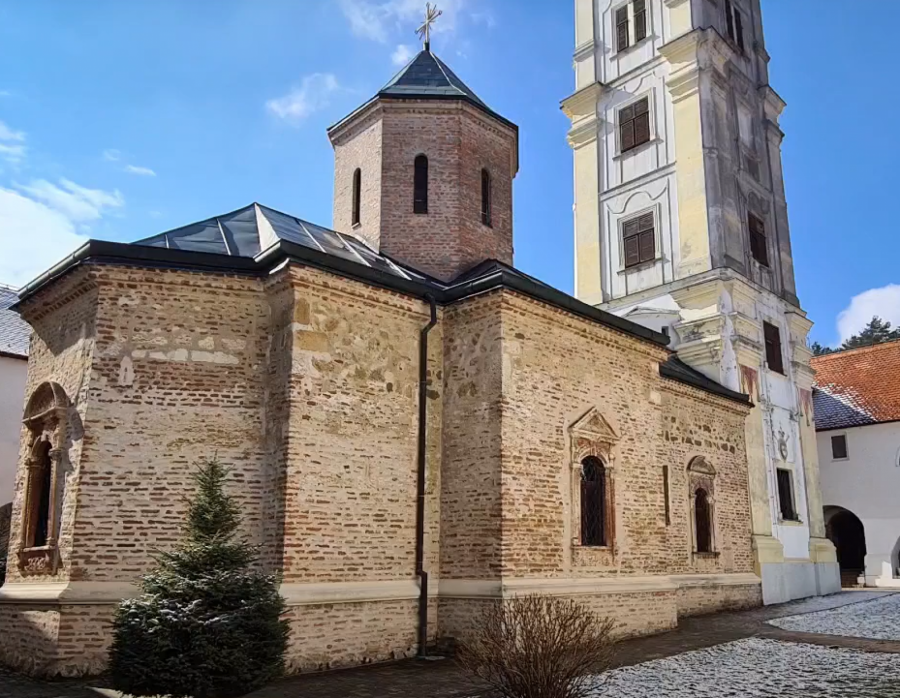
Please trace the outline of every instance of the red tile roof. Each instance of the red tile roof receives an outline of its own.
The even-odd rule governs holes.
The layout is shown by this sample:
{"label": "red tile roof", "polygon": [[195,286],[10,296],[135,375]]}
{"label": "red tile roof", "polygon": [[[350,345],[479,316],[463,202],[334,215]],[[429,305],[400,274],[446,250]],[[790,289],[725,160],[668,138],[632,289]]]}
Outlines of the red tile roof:
{"label": "red tile roof", "polygon": [[817,430],[831,429],[900,420],[900,341],[893,341],[868,347],[837,352],[833,354],[812,358],[811,364],[816,372],[815,417]]}

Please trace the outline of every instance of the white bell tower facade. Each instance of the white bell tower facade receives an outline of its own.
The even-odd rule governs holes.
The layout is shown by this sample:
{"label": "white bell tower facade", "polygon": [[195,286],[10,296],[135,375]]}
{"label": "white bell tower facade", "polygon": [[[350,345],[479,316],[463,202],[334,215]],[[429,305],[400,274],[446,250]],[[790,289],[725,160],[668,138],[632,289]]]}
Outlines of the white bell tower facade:
{"label": "white bell tower facade", "polygon": [[680,359],[727,387],[750,394],[756,406],[748,418],[746,436],[749,465],[754,550],[766,604],[839,591],[840,581],[834,548],[825,536],[811,396],[813,378],[806,341],[811,324],[797,299],[782,170],[779,119],[785,104],[770,85],[759,0],[576,0],[575,92],[562,103],[572,123],[568,138],[574,152],[575,190],[576,295],[579,299],[669,334]]}

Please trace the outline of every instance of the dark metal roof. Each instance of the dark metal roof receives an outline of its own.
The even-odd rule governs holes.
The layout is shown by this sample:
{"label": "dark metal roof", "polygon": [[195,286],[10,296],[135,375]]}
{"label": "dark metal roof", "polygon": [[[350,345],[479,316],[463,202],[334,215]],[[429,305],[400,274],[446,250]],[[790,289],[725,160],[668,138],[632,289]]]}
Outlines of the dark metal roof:
{"label": "dark metal roof", "polygon": [[374,97],[352,113],[329,128],[330,133],[378,98],[394,99],[445,99],[466,101],[506,125],[517,131],[518,126],[493,110],[442,61],[428,49],[421,51],[386,84]]}
{"label": "dark metal roof", "polygon": [[426,277],[395,263],[387,257],[373,250],[353,236],[345,235],[255,203],[238,210],[140,240],[133,244],[222,255],[253,258],[283,240],[333,256],[374,268],[407,279]]}
{"label": "dark metal roof", "polygon": [[[443,283],[373,250],[357,239],[255,203],[238,210],[129,244],[92,240],[21,290],[19,299],[23,302],[47,284],[83,263],[127,265],[185,269],[255,275],[267,274],[285,260],[292,260],[377,286],[420,298],[433,297],[440,305],[448,305],[485,292],[502,288],[513,290],[571,313],[661,347],[667,347],[669,340],[667,336],[585,303],[497,260],[486,260],[448,283]],[[673,356],[659,367],[661,375],[729,399],[749,403],[749,397],[730,390],[698,373]]]}
{"label": "dark metal roof", "polygon": [[423,50],[404,67],[379,91],[378,95],[422,97],[455,97],[468,99],[486,110],[490,108],[447,66],[436,56],[428,50]]}
{"label": "dark metal roof", "polygon": [[673,354],[668,360],[660,365],[660,375],[666,378],[672,379],[730,399],[750,404],[750,399],[748,395],[731,390],[704,375],[687,364]]}
{"label": "dark metal roof", "polygon": [[16,312],[9,308],[18,301],[18,294],[11,288],[0,284],[0,356],[9,356],[21,358],[27,358],[29,351],[31,328]]}

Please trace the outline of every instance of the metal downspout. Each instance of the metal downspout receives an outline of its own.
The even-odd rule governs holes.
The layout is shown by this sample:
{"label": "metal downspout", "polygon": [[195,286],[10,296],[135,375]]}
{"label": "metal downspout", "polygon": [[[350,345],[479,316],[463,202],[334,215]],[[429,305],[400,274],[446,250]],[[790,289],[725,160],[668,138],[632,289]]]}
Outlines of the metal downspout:
{"label": "metal downspout", "polygon": [[424,658],[426,654],[428,631],[428,574],[424,568],[424,551],[426,488],[426,445],[428,342],[429,331],[437,324],[437,311],[435,298],[429,293],[425,297],[430,306],[430,319],[427,325],[422,328],[420,338],[418,407],[417,474],[416,533],[415,571],[420,583],[418,635],[418,658]]}

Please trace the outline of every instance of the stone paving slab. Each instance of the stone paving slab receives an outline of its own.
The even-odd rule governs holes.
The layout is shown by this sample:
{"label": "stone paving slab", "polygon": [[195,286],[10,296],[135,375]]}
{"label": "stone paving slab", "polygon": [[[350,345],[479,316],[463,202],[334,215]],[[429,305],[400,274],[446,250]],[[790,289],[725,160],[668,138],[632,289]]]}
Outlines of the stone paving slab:
{"label": "stone paving slab", "polygon": [[770,624],[788,631],[893,641],[900,641],[900,594],[893,594],[854,604],[817,612],[791,616],[770,620]]}

